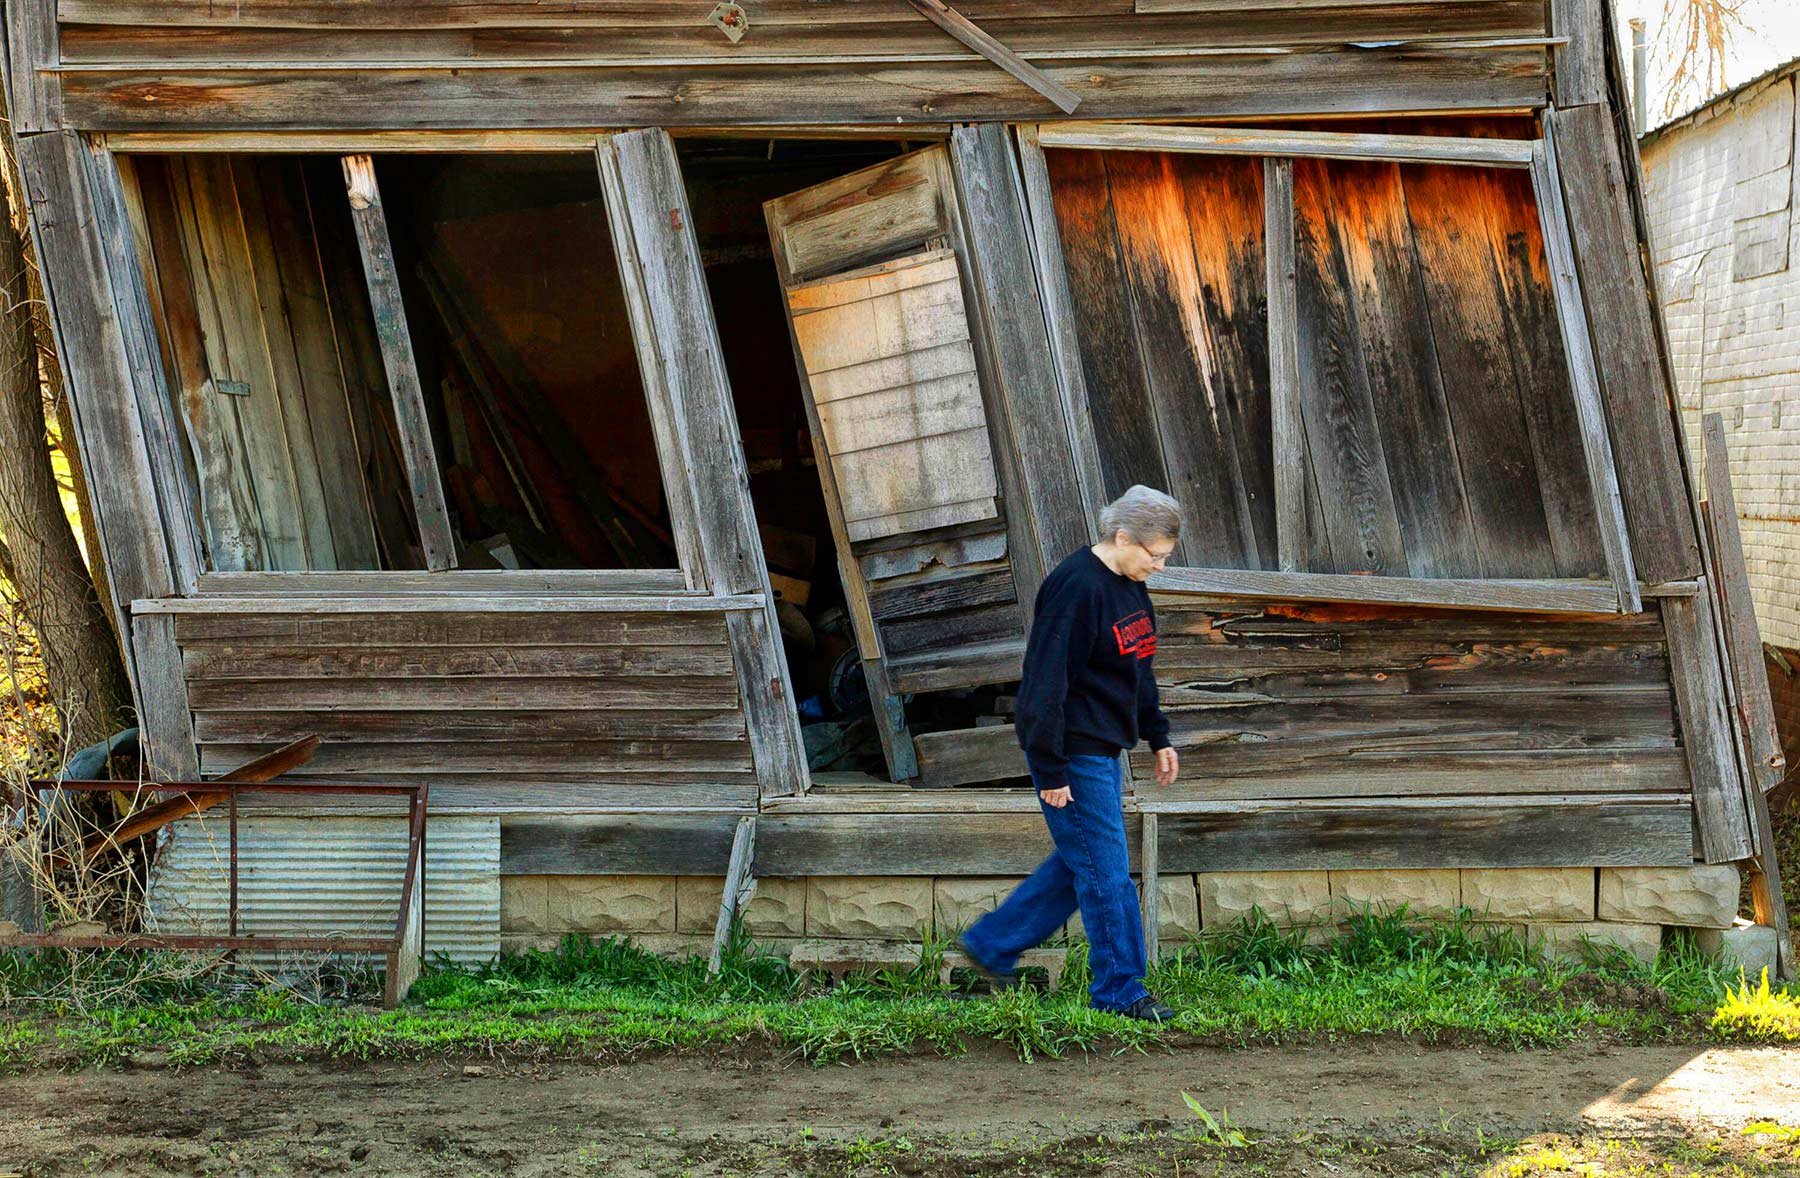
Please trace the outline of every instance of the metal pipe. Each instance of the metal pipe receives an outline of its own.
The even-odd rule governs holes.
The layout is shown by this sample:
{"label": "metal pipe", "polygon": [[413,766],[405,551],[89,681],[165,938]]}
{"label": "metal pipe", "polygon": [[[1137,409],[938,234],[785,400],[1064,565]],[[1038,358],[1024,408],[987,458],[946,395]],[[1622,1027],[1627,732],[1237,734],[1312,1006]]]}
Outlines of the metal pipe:
{"label": "metal pipe", "polygon": [[1632,50],[1632,87],[1633,109],[1636,134],[1641,135],[1647,130],[1647,92],[1648,48],[1645,19],[1633,17],[1629,22]]}

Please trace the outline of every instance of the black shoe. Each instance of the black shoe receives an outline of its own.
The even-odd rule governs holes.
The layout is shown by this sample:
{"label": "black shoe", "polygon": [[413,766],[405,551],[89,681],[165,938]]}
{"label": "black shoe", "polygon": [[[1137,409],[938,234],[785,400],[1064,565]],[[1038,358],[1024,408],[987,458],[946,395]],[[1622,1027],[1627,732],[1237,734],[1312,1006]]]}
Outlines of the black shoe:
{"label": "black shoe", "polygon": [[968,958],[972,971],[986,983],[989,989],[996,992],[1015,988],[1019,982],[1019,978],[1015,971],[1003,973],[992,970],[982,963],[976,954],[960,938],[956,941],[958,949]]}
{"label": "black shoe", "polygon": [[1151,995],[1146,995],[1125,1008],[1117,1012],[1127,1017],[1155,1023],[1165,1023],[1173,1021],[1178,1013]]}

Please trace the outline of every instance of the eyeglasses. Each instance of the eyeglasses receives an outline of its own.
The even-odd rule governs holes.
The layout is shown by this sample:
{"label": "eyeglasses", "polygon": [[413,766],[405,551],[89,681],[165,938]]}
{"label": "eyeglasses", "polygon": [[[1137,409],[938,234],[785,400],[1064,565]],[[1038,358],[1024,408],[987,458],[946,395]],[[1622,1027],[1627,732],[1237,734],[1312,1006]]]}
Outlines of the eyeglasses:
{"label": "eyeglasses", "polygon": [[1140,542],[1132,542],[1141,549],[1151,558],[1153,564],[1158,567],[1165,567],[1167,561],[1173,554],[1173,547],[1167,552],[1158,553]]}

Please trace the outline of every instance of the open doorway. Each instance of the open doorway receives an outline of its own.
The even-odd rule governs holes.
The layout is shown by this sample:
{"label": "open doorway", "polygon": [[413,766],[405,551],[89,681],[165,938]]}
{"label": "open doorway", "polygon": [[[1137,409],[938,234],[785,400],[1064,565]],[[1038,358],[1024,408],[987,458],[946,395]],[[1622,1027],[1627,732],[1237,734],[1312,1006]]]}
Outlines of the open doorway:
{"label": "open doorway", "polygon": [[[832,373],[856,375],[871,387],[827,390],[818,360],[807,356],[808,323],[789,333],[792,314],[856,305],[859,314],[922,314],[861,301],[865,275],[878,274],[871,290],[935,288],[939,303],[962,305],[950,234],[928,228],[913,236],[858,240],[846,251],[807,250],[804,274],[770,230],[764,205],[898,169],[911,180],[922,156],[933,163],[943,150],[888,140],[682,139],[676,144],[744,443],[754,502],[814,784],[901,781],[928,787],[1022,783],[1023,764],[1010,729],[1024,632],[1006,554],[1007,536],[968,331],[919,361],[897,345],[880,358],[855,352],[883,334],[879,325],[858,326],[834,336],[851,350],[830,361]],[[936,486],[957,486],[956,453],[971,454],[977,493],[948,492],[920,507],[895,471],[929,467]],[[903,375],[915,362],[948,367],[926,394],[915,399]],[[951,197],[932,190],[933,218],[954,217]],[[854,294],[829,288],[848,282]]]}

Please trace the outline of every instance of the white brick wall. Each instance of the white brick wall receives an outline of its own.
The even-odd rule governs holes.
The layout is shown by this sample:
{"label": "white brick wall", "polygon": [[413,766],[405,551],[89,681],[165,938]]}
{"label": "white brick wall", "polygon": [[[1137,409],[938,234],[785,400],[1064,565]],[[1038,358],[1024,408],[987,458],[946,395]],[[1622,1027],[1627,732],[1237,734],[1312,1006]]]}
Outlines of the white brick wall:
{"label": "white brick wall", "polygon": [[[1643,149],[1647,208],[1694,474],[1699,476],[1701,414],[1716,411],[1724,416],[1733,484],[1752,588],[1764,640],[1800,648],[1800,219],[1796,185],[1796,83],[1800,69],[1794,69],[1667,130]],[[1779,248],[1781,225],[1786,232],[1785,251]]]}

